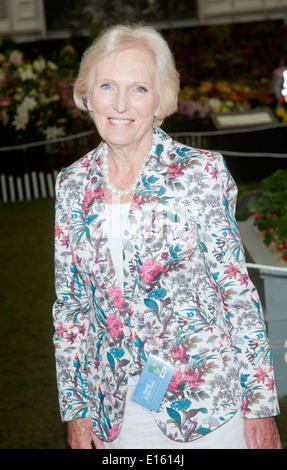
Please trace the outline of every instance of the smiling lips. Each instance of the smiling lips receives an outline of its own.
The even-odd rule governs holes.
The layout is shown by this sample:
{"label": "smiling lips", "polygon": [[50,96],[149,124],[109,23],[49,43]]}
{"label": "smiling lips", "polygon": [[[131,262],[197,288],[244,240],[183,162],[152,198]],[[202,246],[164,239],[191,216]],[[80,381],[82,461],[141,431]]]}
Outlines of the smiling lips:
{"label": "smiling lips", "polygon": [[122,126],[126,126],[129,125],[135,121],[131,119],[124,119],[112,118],[108,118],[110,124],[113,125],[118,126],[118,125]]}

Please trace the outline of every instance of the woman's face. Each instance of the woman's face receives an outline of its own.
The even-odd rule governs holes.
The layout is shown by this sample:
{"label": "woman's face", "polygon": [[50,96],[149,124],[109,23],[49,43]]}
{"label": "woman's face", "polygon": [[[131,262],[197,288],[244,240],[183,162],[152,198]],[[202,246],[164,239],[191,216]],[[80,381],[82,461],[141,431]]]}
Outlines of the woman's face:
{"label": "woman's face", "polygon": [[146,142],[149,146],[152,133],[153,120],[159,106],[159,94],[156,87],[156,66],[152,56],[149,52],[143,49],[130,49],[112,53],[101,61],[95,68],[93,77],[91,97],[88,101],[88,106],[93,115],[94,120],[99,133],[106,142],[119,148],[128,147],[133,148]]}

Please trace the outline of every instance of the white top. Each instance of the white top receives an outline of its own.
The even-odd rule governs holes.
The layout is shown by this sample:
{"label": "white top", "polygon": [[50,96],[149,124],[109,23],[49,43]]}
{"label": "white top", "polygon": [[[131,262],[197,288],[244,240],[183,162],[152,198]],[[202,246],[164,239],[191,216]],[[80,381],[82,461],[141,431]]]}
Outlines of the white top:
{"label": "white top", "polygon": [[131,203],[119,204],[107,204],[106,202],[105,206],[106,210],[107,230],[108,242],[114,266],[118,280],[123,291],[123,264],[122,243],[122,239],[124,232],[130,208]]}

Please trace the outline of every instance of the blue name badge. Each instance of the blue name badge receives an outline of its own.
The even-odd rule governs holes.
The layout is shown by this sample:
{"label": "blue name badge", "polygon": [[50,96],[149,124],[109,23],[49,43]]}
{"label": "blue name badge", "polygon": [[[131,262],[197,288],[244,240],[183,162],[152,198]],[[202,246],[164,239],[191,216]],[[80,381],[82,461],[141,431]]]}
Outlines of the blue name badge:
{"label": "blue name badge", "polygon": [[132,401],[153,411],[158,411],[159,407],[176,368],[156,356],[150,355],[147,361],[131,398]]}

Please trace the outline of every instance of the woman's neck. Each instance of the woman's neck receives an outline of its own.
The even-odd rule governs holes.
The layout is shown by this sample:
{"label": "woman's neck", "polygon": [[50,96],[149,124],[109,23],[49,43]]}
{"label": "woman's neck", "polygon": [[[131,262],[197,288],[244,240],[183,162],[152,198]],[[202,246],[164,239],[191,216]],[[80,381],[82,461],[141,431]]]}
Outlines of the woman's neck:
{"label": "woman's neck", "polygon": [[[149,155],[149,151],[151,146],[152,137],[140,143],[136,143],[132,145],[122,147],[110,144],[108,144],[108,173],[109,179],[113,186],[122,191],[128,189],[135,181],[141,171],[141,167]],[[110,203],[123,203],[132,202],[134,191],[126,196],[117,196],[111,194],[104,183],[105,202]]]}

